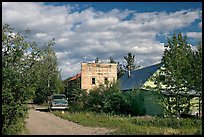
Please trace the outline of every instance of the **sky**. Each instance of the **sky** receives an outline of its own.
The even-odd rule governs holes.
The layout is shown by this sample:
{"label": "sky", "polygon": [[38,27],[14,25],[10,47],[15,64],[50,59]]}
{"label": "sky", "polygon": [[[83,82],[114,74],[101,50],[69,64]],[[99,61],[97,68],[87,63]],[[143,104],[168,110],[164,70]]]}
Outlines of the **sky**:
{"label": "sky", "polygon": [[17,32],[21,32],[29,28],[31,31],[30,40],[37,42],[39,46],[44,44],[50,40],[55,39],[55,44],[53,48],[56,54],[58,62],[58,66],[63,80],[81,72],[81,62],[93,62],[98,57],[100,62],[108,62],[111,56],[116,62],[125,63],[124,57],[130,52],[135,55],[135,65],[146,67],[160,62],[164,51],[164,45],[167,41],[167,37],[172,37],[174,32],[178,33],[180,32],[187,37],[188,42],[192,47],[195,50],[198,43],[202,38],[202,2],[2,2],[2,23],[10,24],[15,30]]}

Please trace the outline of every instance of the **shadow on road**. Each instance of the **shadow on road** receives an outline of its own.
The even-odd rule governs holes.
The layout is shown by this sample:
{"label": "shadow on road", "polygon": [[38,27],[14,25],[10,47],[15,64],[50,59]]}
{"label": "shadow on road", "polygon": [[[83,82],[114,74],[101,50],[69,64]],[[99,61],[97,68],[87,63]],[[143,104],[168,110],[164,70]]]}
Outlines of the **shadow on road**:
{"label": "shadow on road", "polygon": [[47,108],[37,108],[34,110],[38,111],[43,112],[49,112],[49,109]]}

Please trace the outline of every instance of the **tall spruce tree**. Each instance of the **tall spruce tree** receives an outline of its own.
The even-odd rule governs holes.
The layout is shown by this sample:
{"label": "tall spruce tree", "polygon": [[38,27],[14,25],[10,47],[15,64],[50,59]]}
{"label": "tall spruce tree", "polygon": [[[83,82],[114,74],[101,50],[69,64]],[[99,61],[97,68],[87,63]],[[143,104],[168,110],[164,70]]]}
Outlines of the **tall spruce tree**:
{"label": "tall spruce tree", "polygon": [[[190,112],[190,105],[191,107],[190,101],[193,97],[188,94],[194,89],[195,85],[194,76],[194,68],[196,67],[193,62],[195,62],[193,50],[187,42],[186,36],[182,36],[182,33],[179,33],[177,36],[175,32],[172,38],[168,38],[168,41],[166,45],[165,43],[165,50],[162,58],[163,68],[165,69],[162,69],[157,77],[157,83],[160,82],[166,86],[164,90],[165,90],[168,95],[166,98],[163,98],[163,102],[165,105],[165,109],[168,115],[179,115],[182,113],[189,114]],[[164,78],[160,80],[161,76],[164,76]]]}

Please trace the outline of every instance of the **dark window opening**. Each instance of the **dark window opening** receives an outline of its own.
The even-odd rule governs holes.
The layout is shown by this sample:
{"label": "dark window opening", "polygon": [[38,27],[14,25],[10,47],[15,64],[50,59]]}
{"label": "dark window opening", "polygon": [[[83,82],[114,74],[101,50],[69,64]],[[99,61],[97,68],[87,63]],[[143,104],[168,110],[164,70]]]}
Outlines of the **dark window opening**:
{"label": "dark window opening", "polygon": [[92,84],[97,84],[95,82],[95,78],[92,78]]}
{"label": "dark window opening", "polygon": [[108,78],[106,76],[104,79],[104,83],[107,84],[108,84]]}

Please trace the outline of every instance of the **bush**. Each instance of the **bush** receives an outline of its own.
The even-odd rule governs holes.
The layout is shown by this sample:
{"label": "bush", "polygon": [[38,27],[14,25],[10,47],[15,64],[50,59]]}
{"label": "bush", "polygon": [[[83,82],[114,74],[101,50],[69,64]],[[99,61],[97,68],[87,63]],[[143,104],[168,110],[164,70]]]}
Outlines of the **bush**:
{"label": "bush", "polygon": [[2,133],[4,135],[12,135],[19,134],[23,131],[24,125],[24,119],[27,118],[27,112],[28,108],[27,106],[20,103],[16,103],[12,102],[10,104],[2,105],[2,124],[3,122]]}
{"label": "bush", "polygon": [[101,90],[100,88],[96,88],[98,89],[90,90],[88,95],[87,98],[85,105],[85,107],[87,110],[96,111],[94,112],[99,112],[103,111],[104,103],[104,91],[101,87]]}
{"label": "bush", "polygon": [[124,94],[119,88],[117,83],[113,84],[103,86],[101,85],[100,87],[93,90],[90,90],[88,96],[87,95],[87,100],[85,105],[87,110],[89,110],[97,112],[102,112],[114,114],[129,114],[131,113],[130,109],[131,110],[130,94]]}
{"label": "bush", "polygon": [[69,96],[66,97],[68,97],[69,111],[75,112],[78,111],[82,111],[86,109],[85,103],[87,100],[87,94],[85,90],[79,89],[72,89],[74,90],[70,91]]}

